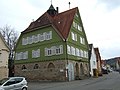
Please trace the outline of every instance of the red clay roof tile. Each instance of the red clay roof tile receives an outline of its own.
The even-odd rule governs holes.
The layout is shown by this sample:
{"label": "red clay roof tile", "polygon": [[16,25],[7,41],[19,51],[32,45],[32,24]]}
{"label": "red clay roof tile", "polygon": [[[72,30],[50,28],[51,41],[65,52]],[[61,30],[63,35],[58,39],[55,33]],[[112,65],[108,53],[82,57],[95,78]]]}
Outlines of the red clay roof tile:
{"label": "red clay roof tile", "polygon": [[29,32],[35,30],[35,28],[42,27],[48,25],[52,25],[57,29],[55,30],[59,30],[58,31],[61,35],[59,36],[61,36],[65,39],[67,39],[68,35],[70,31],[71,26],[74,18],[75,13],[77,12],[78,8],[77,7],[72,9],[71,9],[61,13],[56,14],[55,16],[51,16],[46,12],[40,17],[35,21],[31,23],[27,29],[22,32],[23,33]]}

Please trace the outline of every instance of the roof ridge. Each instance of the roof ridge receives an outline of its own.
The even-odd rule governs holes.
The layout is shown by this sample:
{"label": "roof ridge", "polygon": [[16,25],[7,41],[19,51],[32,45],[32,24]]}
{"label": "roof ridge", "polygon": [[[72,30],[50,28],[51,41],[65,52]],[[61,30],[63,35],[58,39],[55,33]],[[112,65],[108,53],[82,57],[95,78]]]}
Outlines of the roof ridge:
{"label": "roof ridge", "polygon": [[55,15],[57,15],[62,14],[70,11],[76,9],[78,9],[78,7],[76,7],[65,11],[63,11]]}

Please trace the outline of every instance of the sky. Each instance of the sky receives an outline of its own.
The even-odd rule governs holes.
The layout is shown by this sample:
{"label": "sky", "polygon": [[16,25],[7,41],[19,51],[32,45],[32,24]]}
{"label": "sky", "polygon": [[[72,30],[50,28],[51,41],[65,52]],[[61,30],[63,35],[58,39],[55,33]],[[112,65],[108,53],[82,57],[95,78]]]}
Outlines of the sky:
{"label": "sky", "polygon": [[[82,20],[85,31],[87,37],[88,43],[92,43],[94,46],[99,48],[100,54],[102,59],[107,59],[116,57],[120,57],[120,35],[120,0],[52,0],[52,3],[54,7],[59,7],[59,12],[61,12],[65,11],[69,9],[69,4],[68,4],[70,1],[70,8],[78,7]],[[26,29],[33,20],[35,20],[40,17],[43,13],[47,11],[51,4],[51,0],[0,0],[0,27],[5,27],[3,26],[8,25],[15,29],[15,30],[19,33]]]}

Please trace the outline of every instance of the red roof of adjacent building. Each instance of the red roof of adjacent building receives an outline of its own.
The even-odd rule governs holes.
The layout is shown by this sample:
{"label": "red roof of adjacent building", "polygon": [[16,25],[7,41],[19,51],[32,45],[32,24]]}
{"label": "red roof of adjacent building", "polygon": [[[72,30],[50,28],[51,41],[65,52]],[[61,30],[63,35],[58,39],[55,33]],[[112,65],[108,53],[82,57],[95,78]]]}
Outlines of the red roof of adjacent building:
{"label": "red roof of adjacent building", "polygon": [[47,12],[46,12],[40,17],[35,21],[31,23],[27,29],[22,32],[23,33],[31,32],[32,31],[36,30],[36,28],[44,27],[50,25],[51,25],[58,31],[56,32],[60,32],[58,33],[62,35],[59,35],[63,37],[61,38],[67,39],[71,26],[73,22],[74,16],[78,9],[77,7],[72,9],[71,9],[61,13],[56,13],[55,15],[51,15]]}

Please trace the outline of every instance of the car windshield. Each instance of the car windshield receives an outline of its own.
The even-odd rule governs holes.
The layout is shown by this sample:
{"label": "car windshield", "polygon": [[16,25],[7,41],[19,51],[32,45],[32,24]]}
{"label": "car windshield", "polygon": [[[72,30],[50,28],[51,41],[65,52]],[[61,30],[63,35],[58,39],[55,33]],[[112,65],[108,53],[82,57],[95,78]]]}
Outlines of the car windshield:
{"label": "car windshield", "polygon": [[1,80],[0,81],[0,85],[1,85],[6,82],[9,78],[5,78]]}

